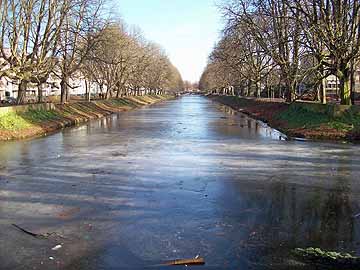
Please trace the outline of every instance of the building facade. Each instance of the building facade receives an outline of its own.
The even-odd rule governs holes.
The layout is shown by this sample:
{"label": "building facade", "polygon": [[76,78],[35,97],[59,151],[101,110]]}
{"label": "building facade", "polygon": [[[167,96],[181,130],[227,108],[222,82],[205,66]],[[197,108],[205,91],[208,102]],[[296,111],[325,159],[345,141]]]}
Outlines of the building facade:
{"label": "building facade", "polygon": [[[80,96],[87,94],[86,82],[88,85],[88,90],[89,88],[92,95],[96,95],[100,93],[100,88],[97,83],[91,82],[87,82],[81,75],[77,75],[77,76],[69,81],[69,91],[71,95]],[[8,78],[4,77],[0,79],[0,101],[10,98],[17,98],[18,92],[18,83],[11,80]],[[61,92],[60,79],[54,76],[50,76],[50,77],[46,83],[42,84],[42,92],[43,97],[56,96],[60,96]],[[36,101],[38,94],[39,89],[37,85],[33,84],[29,84],[26,95],[28,102]]]}
{"label": "building facade", "polygon": [[[339,89],[340,85],[339,79],[335,75],[331,75],[326,78],[326,90],[331,93],[337,93]],[[358,93],[360,93],[360,67],[355,71],[354,76],[355,92]]]}

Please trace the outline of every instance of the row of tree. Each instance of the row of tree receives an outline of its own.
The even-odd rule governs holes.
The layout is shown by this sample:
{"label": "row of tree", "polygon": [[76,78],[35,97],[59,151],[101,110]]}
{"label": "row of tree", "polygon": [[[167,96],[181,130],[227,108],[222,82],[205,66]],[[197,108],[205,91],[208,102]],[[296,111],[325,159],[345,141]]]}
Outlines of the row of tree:
{"label": "row of tree", "polygon": [[82,70],[88,80],[97,83],[101,89],[106,88],[105,97],[118,97],[131,94],[137,95],[142,92],[159,94],[165,90],[170,91],[179,91],[183,90],[184,86],[181,76],[177,69],[173,66],[161,47],[155,43],[146,41],[136,29],[130,33],[122,23],[111,23],[101,31],[101,38],[87,56]]}
{"label": "row of tree", "polygon": [[18,85],[18,103],[24,103],[29,84],[38,86],[38,99],[42,100],[42,87],[51,77],[56,78],[60,81],[61,93],[61,102],[69,101],[69,88],[75,87],[71,83],[72,79],[81,77],[96,83],[106,91],[105,97],[117,96],[125,94],[136,94],[141,88],[150,91],[162,91],[166,89],[183,88],[181,76],[160,47],[143,39],[140,35],[127,31],[122,23],[114,22],[105,11],[105,3],[101,0],[0,0],[0,78],[5,77]]}
{"label": "row of tree", "polygon": [[351,104],[355,81],[354,74],[360,58],[360,1],[355,0],[229,0],[223,3],[222,9],[226,22],[222,37],[210,55],[209,62],[200,80],[200,87],[207,90],[226,89],[223,91],[238,92],[242,95],[254,95],[259,97],[264,92],[269,98],[278,95],[292,101],[308,91],[316,90],[322,101],[326,103],[325,79],[330,75],[335,75],[339,81],[341,104]]}

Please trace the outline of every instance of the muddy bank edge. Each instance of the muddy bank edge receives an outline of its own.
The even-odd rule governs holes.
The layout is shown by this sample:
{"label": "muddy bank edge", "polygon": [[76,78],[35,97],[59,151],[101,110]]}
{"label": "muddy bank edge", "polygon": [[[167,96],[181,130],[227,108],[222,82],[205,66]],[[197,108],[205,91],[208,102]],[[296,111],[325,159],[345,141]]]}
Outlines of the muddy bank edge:
{"label": "muddy bank edge", "polygon": [[290,138],[301,138],[315,140],[338,141],[360,141],[360,106],[355,106],[347,107],[336,105],[328,105],[298,102],[290,104],[283,102],[259,100],[248,98],[244,98],[233,96],[207,96],[212,100],[232,108],[233,109],[246,114],[253,118],[264,122],[285,134]]}

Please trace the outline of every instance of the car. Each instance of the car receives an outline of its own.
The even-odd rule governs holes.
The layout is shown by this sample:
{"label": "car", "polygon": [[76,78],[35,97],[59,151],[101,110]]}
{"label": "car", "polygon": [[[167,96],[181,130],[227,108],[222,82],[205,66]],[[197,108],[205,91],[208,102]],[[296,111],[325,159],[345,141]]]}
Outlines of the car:
{"label": "car", "polygon": [[2,105],[3,104],[14,105],[16,104],[16,99],[12,97],[5,97],[5,99],[0,101]]}
{"label": "car", "polygon": [[17,103],[17,99],[13,97],[7,97],[6,99],[9,104],[16,104]]}

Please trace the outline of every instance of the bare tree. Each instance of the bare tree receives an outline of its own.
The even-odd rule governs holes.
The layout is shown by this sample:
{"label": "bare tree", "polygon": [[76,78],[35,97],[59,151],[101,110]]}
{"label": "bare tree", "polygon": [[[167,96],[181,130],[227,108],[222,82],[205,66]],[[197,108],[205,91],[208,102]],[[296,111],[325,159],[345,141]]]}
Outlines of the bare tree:
{"label": "bare tree", "polygon": [[317,60],[325,77],[329,74],[334,74],[339,78],[340,84],[340,88],[341,104],[351,104],[351,77],[353,73],[355,64],[360,55],[360,2],[357,0],[344,0],[340,1],[330,0],[305,0],[291,0],[289,5],[293,12],[301,15],[298,20],[306,39],[307,47],[311,50],[312,54]]}
{"label": "bare tree", "polygon": [[257,1],[243,0],[238,1],[231,1],[223,6],[224,14],[228,20],[227,29],[238,28],[238,25],[245,25],[248,32],[257,44],[271,59],[271,61],[279,67],[282,85],[285,87],[287,101],[294,100],[299,81],[299,64],[301,52],[301,29],[298,20],[294,18],[300,14],[292,14],[287,4],[287,0],[282,0],[278,1],[272,0],[261,0]]}
{"label": "bare tree", "polygon": [[106,24],[103,20],[102,14],[103,0],[72,0],[70,8],[65,17],[65,19],[61,29],[59,43],[59,51],[60,57],[58,67],[54,72],[61,80],[61,103],[66,103],[69,99],[69,86],[71,89],[70,80],[74,75],[78,77],[80,76],[80,69],[87,56],[100,40],[101,36],[102,30]]}
{"label": "bare tree", "polygon": [[125,25],[120,22],[117,22],[107,26],[102,32],[101,40],[90,52],[83,66],[84,71],[91,79],[99,84],[101,89],[106,86],[105,98],[118,97],[125,95],[139,95],[144,92],[149,93],[159,94],[173,87],[181,87],[182,83],[181,77],[177,70],[172,64],[161,47],[153,43],[146,41],[138,30],[130,32]]}
{"label": "bare tree", "polygon": [[1,55],[7,65],[3,65],[1,72],[1,76],[6,76],[19,84],[17,102],[22,104],[25,100],[26,92],[29,83],[42,84],[47,80],[57,61],[56,57],[60,31],[65,20],[66,15],[69,11],[69,1],[65,0],[5,0],[0,2],[1,13],[0,22],[1,24],[0,29],[1,41],[0,39]]}
{"label": "bare tree", "polygon": [[[225,30],[224,35],[220,42],[217,45],[210,56],[210,61],[221,63],[223,71],[225,71],[224,78],[227,82],[228,86],[234,86],[239,89],[245,82],[247,91],[245,95],[250,95],[252,92],[252,85],[255,85],[255,96],[260,97],[263,82],[266,82],[266,77],[273,65],[271,59],[258,44],[249,33],[245,25],[238,24],[237,27],[231,27]],[[242,90],[240,94],[245,94]]]}

